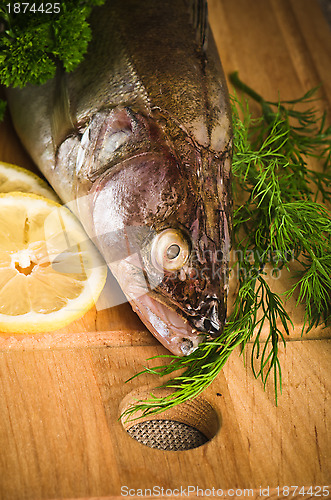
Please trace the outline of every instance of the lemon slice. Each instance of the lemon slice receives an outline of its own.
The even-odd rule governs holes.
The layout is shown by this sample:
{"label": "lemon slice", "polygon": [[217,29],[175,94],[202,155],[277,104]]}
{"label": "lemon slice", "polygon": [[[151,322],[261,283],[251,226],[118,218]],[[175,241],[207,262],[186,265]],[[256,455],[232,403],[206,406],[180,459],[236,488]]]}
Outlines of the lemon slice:
{"label": "lemon slice", "polygon": [[0,193],[19,192],[32,193],[43,196],[59,203],[60,201],[56,194],[46,182],[30,171],[15,165],[9,164],[4,162],[0,162]]}
{"label": "lemon slice", "polygon": [[0,194],[0,332],[33,333],[51,331],[61,328],[80,317],[94,305],[102,290],[106,281],[107,267],[104,261],[76,218],[68,209],[48,199],[33,194],[15,193]]}

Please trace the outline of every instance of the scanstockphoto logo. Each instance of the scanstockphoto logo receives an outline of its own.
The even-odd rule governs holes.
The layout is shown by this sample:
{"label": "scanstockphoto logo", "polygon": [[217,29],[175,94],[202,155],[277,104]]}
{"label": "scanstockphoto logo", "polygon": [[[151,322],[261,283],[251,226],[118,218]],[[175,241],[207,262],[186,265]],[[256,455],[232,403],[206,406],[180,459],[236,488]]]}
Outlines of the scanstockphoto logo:
{"label": "scanstockphoto logo", "polygon": [[178,497],[183,498],[187,497],[212,498],[257,498],[277,498],[281,499],[288,498],[308,498],[319,497],[330,498],[330,487],[317,485],[313,486],[303,486],[299,485],[285,486],[287,485],[273,487],[267,486],[261,486],[254,490],[251,488],[236,488],[224,489],[212,487],[208,488],[202,488],[196,485],[182,486],[175,488],[167,488],[156,485],[150,488],[140,489],[131,488],[123,485],[121,488],[121,496],[129,498],[131,497],[154,498],[171,498]]}
{"label": "scanstockphoto logo", "polygon": [[[97,261],[88,258],[87,251],[79,252],[79,250],[90,247],[90,240],[98,248],[101,242],[106,249],[103,253],[106,263],[129,298],[133,298],[127,290],[131,291],[135,298],[142,296],[154,289],[163,281],[166,272],[168,281],[210,280],[219,281],[220,285],[227,282],[229,274],[236,279],[255,273],[269,273],[273,279],[279,279],[283,265],[282,257],[275,252],[264,256],[253,250],[231,250],[230,254],[224,254],[219,248],[213,251],[209,249],[191,249],[189,261],[191,265],[185,265],[173,270],[165,270],[160,267],[156,270],[151,263],[151,251],[153,240],[157,240],[157,233],[151,228],[144,226],[130,226],[110,231],[112,221],[108,221],[98,229],[98,233],[89,238],[82,229],[79,222],[64,226],[64,220],[69,219],[62,216],[62,211],[68,209],[75,213],[78,205],[81,213],[87,213],[91,201],[90,196],[85,196],[74,202],[71,202],[64,207],[54,207],[54,211],[45,219],[44,228],[48,253],[48,259],[57,272],[73,276],[82,272],[89,273],[91,266],[104,265],[102,259]],[[116,306],[128,301],[128,297],[122,292],[114,278],[110,277],[108,284],[96,306],[98,310]],[[271,263],[267,270],[261,262]],[[294,256],[287,256],[286,261],[292,260]],[[230,266],[230,273],[228,267],[228,261],[235,264]],[[173,246],[170,239],[169,247]]]}
{"label": "scanstockphoto logo", "polygon": [[121,486],[121,496],[129,498],[131,497],[154,498],[162,497],[160,498],[184,498],[188,497],[213,498],[236,498],[241,497],[245,498],[254,497],[254,489],[240,489],[240,488],[224,490],[220,488],[211,487],[209,488],[202,488],[196,485],[182,486],[175,488],[166,488],[155,484],[152,488],[138,489],[130,488],[127,486]]}

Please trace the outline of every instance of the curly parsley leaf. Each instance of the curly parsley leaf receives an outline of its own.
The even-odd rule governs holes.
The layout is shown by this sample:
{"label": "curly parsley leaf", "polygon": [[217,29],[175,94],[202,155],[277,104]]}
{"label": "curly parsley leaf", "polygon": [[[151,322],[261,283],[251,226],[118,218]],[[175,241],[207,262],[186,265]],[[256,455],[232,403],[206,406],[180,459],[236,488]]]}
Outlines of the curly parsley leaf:
{"label": "curly parsley leaf", "polygon": [[[8,87],[23,87],[29,83],[35,85],[44,83],[55,75],[58,65],[62,66],[66,71],[73,71],[83,59],[92,35],[87,19],[91,12],[92,8],[103,4],[105,0],[93,0],[83,1],[75,0],[73,1],[62,1],[59,13],[51,13],[39,12],[38,8],[43,2],[36,2],[36,12],[29,11],[16,13],[12,7],[9,13],[8,6],[0,7],[0,83]],[[15,2],[8,2],[13,6]]]}

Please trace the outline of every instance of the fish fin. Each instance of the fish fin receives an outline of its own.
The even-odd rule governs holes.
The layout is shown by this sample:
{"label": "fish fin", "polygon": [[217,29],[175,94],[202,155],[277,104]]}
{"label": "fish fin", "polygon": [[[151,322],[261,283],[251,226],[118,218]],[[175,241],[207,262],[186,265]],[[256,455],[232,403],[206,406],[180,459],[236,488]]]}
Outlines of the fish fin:
{"label": "fish fin", "polygon": [[203,51],[206,49],[208,40],[208,11],[207,0],[190,0],[190,9],[192,22],[194,27],[196,31],[196,35],[197,41]]}
{"label": "fish fin", "polygon": [[51,119],[52,136],[54,149],[56,151],[64,139],[75,129],[70,110],[70,102],[66,75],[64,72],[58,71],[56,79],[53,109]]}

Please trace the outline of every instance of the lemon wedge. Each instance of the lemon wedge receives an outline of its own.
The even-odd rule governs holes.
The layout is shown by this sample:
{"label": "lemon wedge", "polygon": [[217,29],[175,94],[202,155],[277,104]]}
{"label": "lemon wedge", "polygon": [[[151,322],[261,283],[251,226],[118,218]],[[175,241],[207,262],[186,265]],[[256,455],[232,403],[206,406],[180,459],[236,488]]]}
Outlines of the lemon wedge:
{"label": "lemon wedge", "polygon": [[0,193],[19,192],[32,193],[43,196],[59,203],[60,201],[53,189],[43,180],[35,174],[28,170],[18,166],[0,161]]}
{"label": "lemon wedge", "polygon": [[14,192],[0,195],[0,332],[31,333],[52,331],[63,327],[81,316],[95,304],[105,284],[107,273],[107,267],[104,261],[76,218],[68,209],[46,198],[32,194]]}

